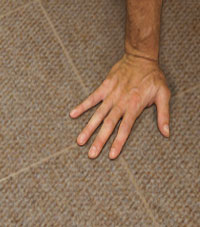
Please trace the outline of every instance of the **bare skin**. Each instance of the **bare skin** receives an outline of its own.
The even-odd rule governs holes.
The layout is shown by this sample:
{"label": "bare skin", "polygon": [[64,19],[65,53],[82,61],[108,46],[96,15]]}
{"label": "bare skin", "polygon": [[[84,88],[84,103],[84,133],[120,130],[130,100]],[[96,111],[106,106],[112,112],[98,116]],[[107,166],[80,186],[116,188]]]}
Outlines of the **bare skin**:
{"label": "bare skin", "polygon": [[[81,103],[75,109],[75,113],[70,112],[71,118],[76,118],[89,109],[101,101],[102,103],[77,138],[78,145],[84,145],[88,140],[99,125],[103,122],[102,126],[89,151],[88,158],[96,158],[100,153],[112,133],[121,117],[122,119],[118,132],[110,150],[109,155],[110,159],[114,159],[118,157],[130,133],[136,119],[142,112],[144,108],[155,104],[157,108],[157,117],[158,127],[160,131],[165,137],[169,137],[169,105],[171,93],[167,85],[167,82],[163,73],[159,67],[158,60],[160,21],[161,0],[127,0],[127,20],[126,25],[125,52],[123,57],[114,65],[101,85]],[[96,149],[92,150],[93,146]]]}

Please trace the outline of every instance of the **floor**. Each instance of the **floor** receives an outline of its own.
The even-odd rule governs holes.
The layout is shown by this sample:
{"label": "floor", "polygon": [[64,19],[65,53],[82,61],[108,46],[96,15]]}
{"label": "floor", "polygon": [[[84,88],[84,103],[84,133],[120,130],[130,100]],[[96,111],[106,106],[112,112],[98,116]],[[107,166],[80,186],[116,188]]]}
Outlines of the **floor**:
{"label": "floor", "polygon": [[88,158],[88,151],[101,126],[94,133],[85,146],[79,146],[76,142],[76,138],[100,104],[92,108],[76,119],[70,118],[69,111],[83,100],[99,86],[112,66],[122,57],[124,49],[125,0],[66,0],[0,0],[0,226],[65,226],[70,227],[101,226],[137,227],[141,226],[194,227],[200,226],[200,138],[199,134],[200,122],[200,22],[200,0],[169,0],[163,1],[161,20],[161,29],[159,61],[172,93],[170,105],[170,124],[171,134],[169,139],[163,137],[157,127],[155,106],[146,109],[136,121],[119,157],[110,161],[108,154],[118,129],[120,121],[98,158],[93,160]]}

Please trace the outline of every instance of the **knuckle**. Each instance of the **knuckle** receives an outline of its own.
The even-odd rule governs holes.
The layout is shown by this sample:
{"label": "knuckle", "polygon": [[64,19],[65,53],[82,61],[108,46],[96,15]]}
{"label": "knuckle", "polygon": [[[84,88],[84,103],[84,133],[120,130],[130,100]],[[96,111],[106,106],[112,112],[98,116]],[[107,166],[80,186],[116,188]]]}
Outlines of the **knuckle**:
{"label": "knuckle", "polygon": [[94,103],[94,97],[92,93],[88,98],[86,103],[85,104],[86,107],[87,105],[90,106]]}
{"label": "knuckle", "polygon": [[107,77],[103,82],[102,84],[105,88],[106,87],[109,85],[110,81]]}
{"label": "knuckle", "polygon": [[132,96],[131,96],[133,101],[137,102],[138,104],[141,100],[141,97],[139,93],[139,91],[134,91],[132,92]]}
{"label": "knuckle", "polygon": [[135,107],[139,107],[142,102],[142,99],[139,93],[138,92],[134,92],[131,97],[131,102]]}
{"label": "knuckle", "polygon": [[102,111],[100,107],[99,110],[98,108],[95,114],[95,118],[102,119],[103,119],[104,115],[103,111]]}
{"label": "knuckle", "polygon": [[106,126],[111,128],[114,127],[114,121],[110,118],[106,118],[104,121],[104,122]]}
{"label": "knuckle", "polygon": [[129,126],[128,128],[127,124],[124,124],[121,128],[122,131],[124,135],[127,135],[129,132]]}
{"label": "knuckle", "polygon": [[87,133],[88,132],[92,132],[95,125],[91,120],[86,126],[83,131],[86,135]]}
{"label": "knuckle", "polygon": [[131,127],[132,121],[132,119],[126,119],[128,120],[124,120],[124,124],[122,126],[122,130],[127,133],[129,133],[132,126]]}
{"label": "knuckle", "polygon": [[169,88],[168,87],[164,87],[164,92],[166,96],[170,99],[171,97],[171,92]]}
{"label": "knuckle", "polygon": [[123,109],[120,105],[116,105],[115,107],[115,111],[116,111],[120,113],[124,112],[123,111]]}
{"label": "knuckle", "polygon": [[135,94],[133,97],[133,101],[137,103],[140,103],[141,101],[141,96],[139,94]]}
{"label": "knuckle", "polygon": [[110,88],[111,82],[110,84],[111,80],[108,78],[107,78],[102,82],[101,86],[100,90],[101,88],[101,93],[100,97],[101,95],[101,100],[104,100],[107,96],[108,92],[109,93],[111,86]]}

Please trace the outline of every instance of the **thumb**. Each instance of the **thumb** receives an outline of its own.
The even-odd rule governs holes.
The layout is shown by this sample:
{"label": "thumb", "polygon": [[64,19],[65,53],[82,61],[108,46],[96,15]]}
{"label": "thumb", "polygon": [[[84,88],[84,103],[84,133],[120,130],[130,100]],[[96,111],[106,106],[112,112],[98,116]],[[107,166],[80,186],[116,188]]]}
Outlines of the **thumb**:
{"label": "thumb", "polygon": [[157,109],[157,117],[158,127],[160,131],[164,136],[169,137],[170,133],[169,132],[169,121],[170,117],[169,112],[169,104],[171,96],[171,93],[168,87],[164,86],[160,88],[157,94],[155,102]]}

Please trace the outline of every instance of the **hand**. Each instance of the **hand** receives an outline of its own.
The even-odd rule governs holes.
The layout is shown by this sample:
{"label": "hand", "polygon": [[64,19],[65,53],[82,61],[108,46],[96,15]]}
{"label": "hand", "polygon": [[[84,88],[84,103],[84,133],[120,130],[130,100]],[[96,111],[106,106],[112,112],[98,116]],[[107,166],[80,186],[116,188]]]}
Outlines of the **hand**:
{"label": "hand", "polygon": [[84,112],[98,103],[103,100],[103,101],[77,139],[78,144],[81,145],[85,144],[92,134],[103,120],[103,124],[92,146],[96,148],[92,152],[91,148],[88,154],[89,158],[95,158],[98,156],[104,145],[110,136],[121,117],[123,117],[116,137],[112,145],[112,149],[108,156],[112,159],[116,158],[120,153],[130,133],[132,127],[137,117],[138,117],[145,107],[149,106],[155,103],[157,108],[157,115],[158,127],[160,131],[164,136],[169,137],[169,104],[171,93],[169,89],[165,78],[156,61],[147,60],[143,58],[139,58],[129,54],[125,54],[112,68],[106,78],[101,85],[80,104],[75,108],[76,113],[70,113],[71,117],[76,118]]}

